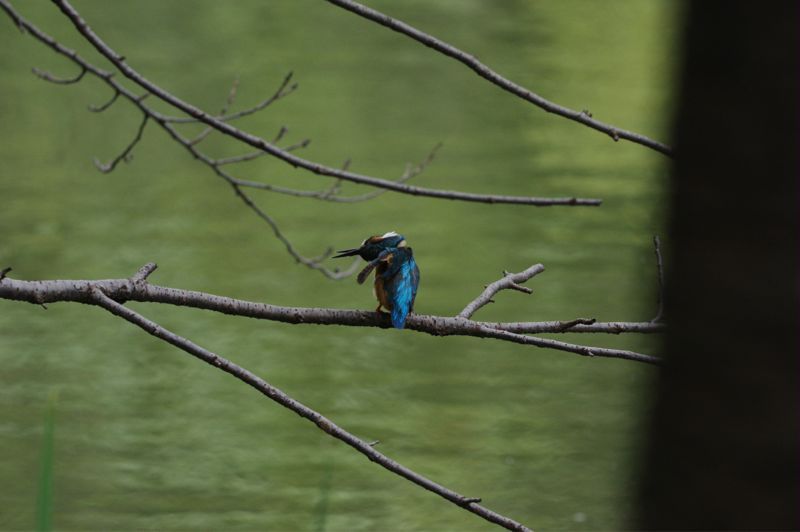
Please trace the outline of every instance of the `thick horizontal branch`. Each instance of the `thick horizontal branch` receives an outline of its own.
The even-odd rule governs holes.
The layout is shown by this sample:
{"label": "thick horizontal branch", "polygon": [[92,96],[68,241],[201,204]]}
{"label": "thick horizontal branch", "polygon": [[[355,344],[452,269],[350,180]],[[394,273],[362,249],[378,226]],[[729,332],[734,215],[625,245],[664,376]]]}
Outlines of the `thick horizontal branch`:
{"label": "thick horizontal branch", "polygon": [[[443,199],[494,204],[498,203],[540,206],[599,206],[602,200],[570,197],[556,198],[545,198],[471,193],[418,187],[394,181],[377,178],[327,166],[297,156],[268,142],[262,138],[239,129],[212,115],[186,102],[151,82],[126,63],[123,57],[107,45],[99,36],[95,34],[74,8],[65,0],[52,0],[72,22],[78,31],[99,53],[105,57],[126,77],[153,95],[191,117],[212,127],[222,133],[282,160],[296,168],[301,168],[318,175],[322,175],[360,184],[386,189],[405,194]],[[18,15],[11,17],[24,26],[30,25]],[[0,0],[0,4],[8,13],[11,9],[6,0]],[[74,58],[76,54],[72,52],[68,57]]]}
{"label": "thick horizontal branch", "polygon": [[[480,498],[466,497],[427,478],[402,465],[375,449],[373,444],[368,443],[342,428],[326,417],[296,400],[258,376],[231,361],[196,344],[168,330],[138,313],[109,298],[98,285],[89,288],[87,295],[90,301],[117,316],[139,327],[148,333],[231,375],[252,387],[270,399],[310,421],[326,433],[352,447],[371,461],[427,490],[432,492],[476,515],[510,530],[525,531],[530,530],[522,524],[478,504]],[[152,269],[145,265],[134,277],[133,282],[142,282]]]}
{"label": "thick horizontal branch", "polygon": [[[85,280],[20,281],[6,277],[0,284],[0,298],[28,302],[40,305],[64,301],[94,304],[91,293],[97,287],[117,302],[134,301],[162,303],[208,310],[228,314],[293,324],[335,325],[391,328],[390,316],[370,311],[340,309],[280,306],[230,298],[206,293],[159,286],[127,279]],[[620,333],[625,332],[655,332],[655,324],[637,330],[633,325],[626,329],[609,325],[604,328],[602,324],[565,326],[565,322],[542,322],[538,324],[515,323],[507,330],[502,323],[477,322],[467,318],[411,314],[406,323],[407,329],[438,336],[460,335],[494,339],[596,357],[618,358],[656,364],[661,363],[657,357],[626,350],[591,347],[529,336],[521,333],[534,328],[539,333],[590,332]],[[583,327],[596,329],[580,331]]]}
{"label": "thick horizontal branch", "polygon": [[580,123],[608,135],[615,141],[623,139],[648,147],[669,156],[673,156],[673,151],[671,147],[640,134],[622,129],[595,119],[586,111],[577,111],[554,103],[540,96],[532,91],[505,78],[469,54],[441,40],[376,10],[351,0],[326,0],[331,3],[411,38],[424,45],[460,62],[468,67],[481,77],[504,90],[529,102],[546,111]]}

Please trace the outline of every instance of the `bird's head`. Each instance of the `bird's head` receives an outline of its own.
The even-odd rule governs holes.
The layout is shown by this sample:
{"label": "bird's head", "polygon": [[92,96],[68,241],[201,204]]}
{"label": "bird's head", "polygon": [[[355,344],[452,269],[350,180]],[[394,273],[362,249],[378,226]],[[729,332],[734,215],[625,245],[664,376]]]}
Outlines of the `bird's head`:
{"label": "bird's head", "polygon": [[338,258],[358,255],[366,261],[371,261],[377,258],[382,251],[389,248],[398,248],[406,246],[405,238],[401,235],[393,231],[380,235],[371,236],[363,241],[359,247],[340,251],[332,258]]}

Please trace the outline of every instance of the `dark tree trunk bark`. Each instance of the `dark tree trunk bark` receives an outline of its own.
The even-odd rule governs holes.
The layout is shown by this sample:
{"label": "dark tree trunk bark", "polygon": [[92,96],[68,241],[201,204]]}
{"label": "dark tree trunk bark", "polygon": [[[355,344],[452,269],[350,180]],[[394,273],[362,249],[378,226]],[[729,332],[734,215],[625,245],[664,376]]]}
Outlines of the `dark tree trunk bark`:
{"label": "dark tree trunk bark", "polygon": [[797,2],[703,1],[689,2],[675,141],[677,153],[672,194],[671,249],[667,250],[666,317],[670,325],[665,344],[667,363],[659,381],[649,444],[644,465],[636,528],[712,530],[749,529],[798,529],[799,494],[798,444],[797,261],[797,75]]}

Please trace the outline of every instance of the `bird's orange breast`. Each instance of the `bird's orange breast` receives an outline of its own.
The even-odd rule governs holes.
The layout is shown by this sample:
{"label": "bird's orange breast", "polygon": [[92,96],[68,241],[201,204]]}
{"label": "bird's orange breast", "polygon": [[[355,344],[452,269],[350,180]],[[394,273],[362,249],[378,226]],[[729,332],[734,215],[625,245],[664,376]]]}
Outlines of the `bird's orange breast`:
{"label": "bird's orange breast", "polygon": [[386,291],[382,275],[387,269],[391,263],[393,256],[390,254],[381,261],[376,270],[375,275],[374,292],[381,306],[390,312],[393,306]]}
{"label": "bird's orange breast", "polygon": [[374,287],[374,291],[377,298],[381,306],[390,312],[392,309],[392,304],[385,289],[384,282],[383,278],[378,275],[375,280]]}

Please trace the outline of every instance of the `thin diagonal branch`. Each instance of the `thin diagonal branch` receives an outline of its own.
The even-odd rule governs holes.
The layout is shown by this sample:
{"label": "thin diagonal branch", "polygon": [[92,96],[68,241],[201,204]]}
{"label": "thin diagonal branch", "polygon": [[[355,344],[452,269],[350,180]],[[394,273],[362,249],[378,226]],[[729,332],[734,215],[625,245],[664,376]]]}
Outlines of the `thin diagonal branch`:
{"label": "thin diagonal branch", "polygon": [[[220,132],[255,148],[264,151],[294,167],[301,168],[315,174],[380,188],[384,188],[409,195],[483,203],[500,203],[539,206],[599,206],[602,200],[570,197],[562,198],[545,198],[484,194],[478,194],[456,191],[423,188],[342,170],[301,158],[276,146],[257,136],[236,128],[177,97],[151,82],[126,63],[124,57],[109,47],[99,36],[95,34],[74,8],[65,0],[52,0],[70,20],[79,32],[99,53],[105,57],[126,77],[153,95],[197,120],[213,127]],[[10,8],[6,0],[0,0],[0,4],[7,12]],[[14,20],[22,20],[18,17]]]}
{"label": "thin diagonal branch", "polygon": [[545,270],[543,264],[537,264],[523,271],[524,272],[514,273],[504,272],[504,277],[486,286],[485,290],[476,298],[467,305],[456,317],[468,319],[479,309],[492,301],[492,297],[501,290],[506,289],[511,289],[523,292],[528,294],[532,293],[532,289],[519,285]]}
{"label": "thin diagonal branch", "polygon": [[329,2],[355,14],[409,37],[424,45],[460,62],[491,83],[512,94],[546,111],[566,118],[607,134],[615,141],[623,139],[645,146],[671,157],[674,155],[671,147],[640,134],[617,127],[597,120],[587,111],[577,111],[552,102],[540,96],[532,91],[505,78],[471,55],[447,43],[383,13],[351,0],[326,0]]}
{"label": "thin diagonal branch", "polygon": [[486,337],[506,340],[515,343],[559,350],[574,353],[582,356],[618,358],[635,361],[658,364],[660,360],[651,356],[627,350],[614,349],[586,346],[559,341],[520,334],[494,328],[481,326],[477,329]]}
{"label": "thin diagonal branch", "polygon": [[91,301],[111,313],[137,326],[146,332],[227,373],[252,387],[270,399],[313,423],[327,434],[345,443],[388,471],[398,475],[462,508],[491,522],[510,530],[525,531],[530,530],[522,524],[478,504],[480,498],[466,497],[423,476],[391,459],[377,450],[373,446],[337,425],[326,417],[296,400],[258,376],[231,361],[212,352],[172,332],[108,297],[99,286],[90,286]]}

